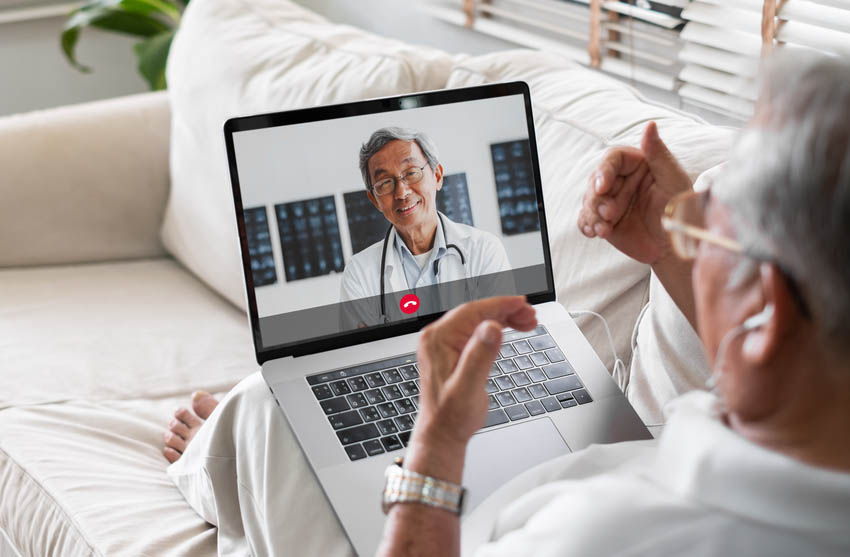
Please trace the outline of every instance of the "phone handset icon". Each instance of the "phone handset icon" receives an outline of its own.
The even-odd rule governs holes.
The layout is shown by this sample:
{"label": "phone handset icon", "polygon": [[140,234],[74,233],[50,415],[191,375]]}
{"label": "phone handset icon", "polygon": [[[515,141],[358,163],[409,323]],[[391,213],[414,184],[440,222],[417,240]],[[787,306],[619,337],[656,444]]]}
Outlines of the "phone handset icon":
{"label": "phone handset icon", "polygon": [[420,304],[419,299],[416,295],[412,294],[407,294],[401,298],[400,303],[400,308],[403,313],[407,314],[411,314],[415,312],[419,309]]}

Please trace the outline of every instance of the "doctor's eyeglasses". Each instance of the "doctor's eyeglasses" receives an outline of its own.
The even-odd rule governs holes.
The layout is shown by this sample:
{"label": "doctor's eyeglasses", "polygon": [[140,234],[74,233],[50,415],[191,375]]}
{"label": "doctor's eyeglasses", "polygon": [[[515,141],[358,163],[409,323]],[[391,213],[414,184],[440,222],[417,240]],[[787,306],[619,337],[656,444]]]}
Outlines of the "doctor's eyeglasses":
{"label": "doctor's eyeglasses", "polygon": [[397,185],[397,179],[408,185],[414,185],[421,181],[424,175],[423,169],[428,165],[427,163],[421,167],[412,167],[405,170],[401,175],[382,179],[372,185],[372,190],[376,196],[381,196],[393,193]]}

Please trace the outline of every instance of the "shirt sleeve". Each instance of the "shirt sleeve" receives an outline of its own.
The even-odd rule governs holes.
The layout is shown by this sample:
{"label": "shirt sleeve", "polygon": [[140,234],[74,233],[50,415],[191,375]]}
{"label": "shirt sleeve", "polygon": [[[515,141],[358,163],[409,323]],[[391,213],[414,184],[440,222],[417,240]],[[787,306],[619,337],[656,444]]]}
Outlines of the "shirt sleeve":
{"label": "shirt sleeve", "polygon": [[[641,502],[657,498],[658,494],[652,484],[643,480],[639,473],[654,463],[657,448],[656,441],[638,441],[607,445],[598,445],[548,461],[517,476],[500,488],[473,511],[463,524],[463,557],[516,557],[525,555],[537,557],[563,557],[593,555],[611,555],[645,541],[650,534],[645,527],[628,528],[629,520],[642,511]],[[657,529],[664,532],[669,525],[660,514]],[[672,512],[681,514],[681,509],[674,506]],[[608,535],[616,530],[617,536]]]}
{"label": "shirt sleeve", "polygon": [[344,269],[341,283],[340,306],[340,325],[342,332],[377,324],[380,320],[379,311],[375,310],[366,298],[366,294],[363,279],[352,257]]}
{"label": "shirt sleeve", "polygon": [[488,274],[511,270],[511,266],[506,251],[502,242],[499,238],[490,233],[485,233],[482,243],[482,267],[479,274]]}
{"label": "shirt sleeve", "polygon": [[476,289],[476,298],[484,298],[493,296],[518,294],[516,286],[509,261],[503,244],[499,238],[487,232],[482,232],[483,236],[479,244],[479,252],[477,256],[478,269],[474,270]]}
{"label": "shirt sleeve", "polygon": [[364,297],[363,296],[362,289],[362,285],[355,275],[356,274],[353,263],[355,259],[352,257],[344,269],[341,284],[340,302],[344,302]]}

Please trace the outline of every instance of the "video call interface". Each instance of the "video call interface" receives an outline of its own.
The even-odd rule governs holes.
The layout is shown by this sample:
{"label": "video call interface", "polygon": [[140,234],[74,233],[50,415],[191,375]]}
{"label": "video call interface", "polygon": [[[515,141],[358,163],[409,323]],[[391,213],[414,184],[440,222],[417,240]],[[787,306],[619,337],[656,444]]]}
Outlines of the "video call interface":
{"label": "video call interface", "polygon": [[[540,293],[549,289],[524,100],[521,94],[439,105],[417,106],[400,110],[235,132],[233,138],[244,226],[243,250],[247,247],[263,349],[331,337],[366,328],[382,327],[449,310],[466,301],[498,295]],[[361,158],[368,176],[364,180]]]}

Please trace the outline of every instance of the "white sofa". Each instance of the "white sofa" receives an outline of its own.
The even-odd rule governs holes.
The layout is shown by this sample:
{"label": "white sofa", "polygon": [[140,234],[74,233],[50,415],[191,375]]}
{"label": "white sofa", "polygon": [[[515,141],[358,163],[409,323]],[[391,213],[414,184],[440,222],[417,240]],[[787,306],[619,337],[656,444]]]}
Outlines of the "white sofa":
{"label": "white sofa", "polygon": [[[163,430],[173,411],[198,389],[221,393],[257,368],[246,318],[221,126],[225,117],[418,90],[522,79],[531,85],[558,298],[567,308],[600,311],[611,323],[618,353],[629,356],[634,322],[650,294],[649,269],[629,260],[601,242],[581,238],[574,224],[587,176],[606,148],[613,144],[637,144],[644,124],[652,118],[693,177],[722,161],[734,130],[711,126],[694,117],[646,100],[629,87],[545,52],[511,51],[474,58],[406,45],[328,22],[296,5],[277,0],[192,0],[169,59],[169,93],[152,93],[0,119],[0,418],[0,555],[215,555],[216,530],[195,515],[166,476],[161,450]],[[662,333],[687,335],[675,313],[640,324],[637,341]],[[662,365],[657,384],[659,400],[698,385],[698,377],[690,382]],[[591,320],[578,321],[610,369],[613,360],[600,324]],[[681,355],[674,352],[664,365],[686,364],[693,355],[693,341]],[[637,408],[648,421],[654,409]]]}

